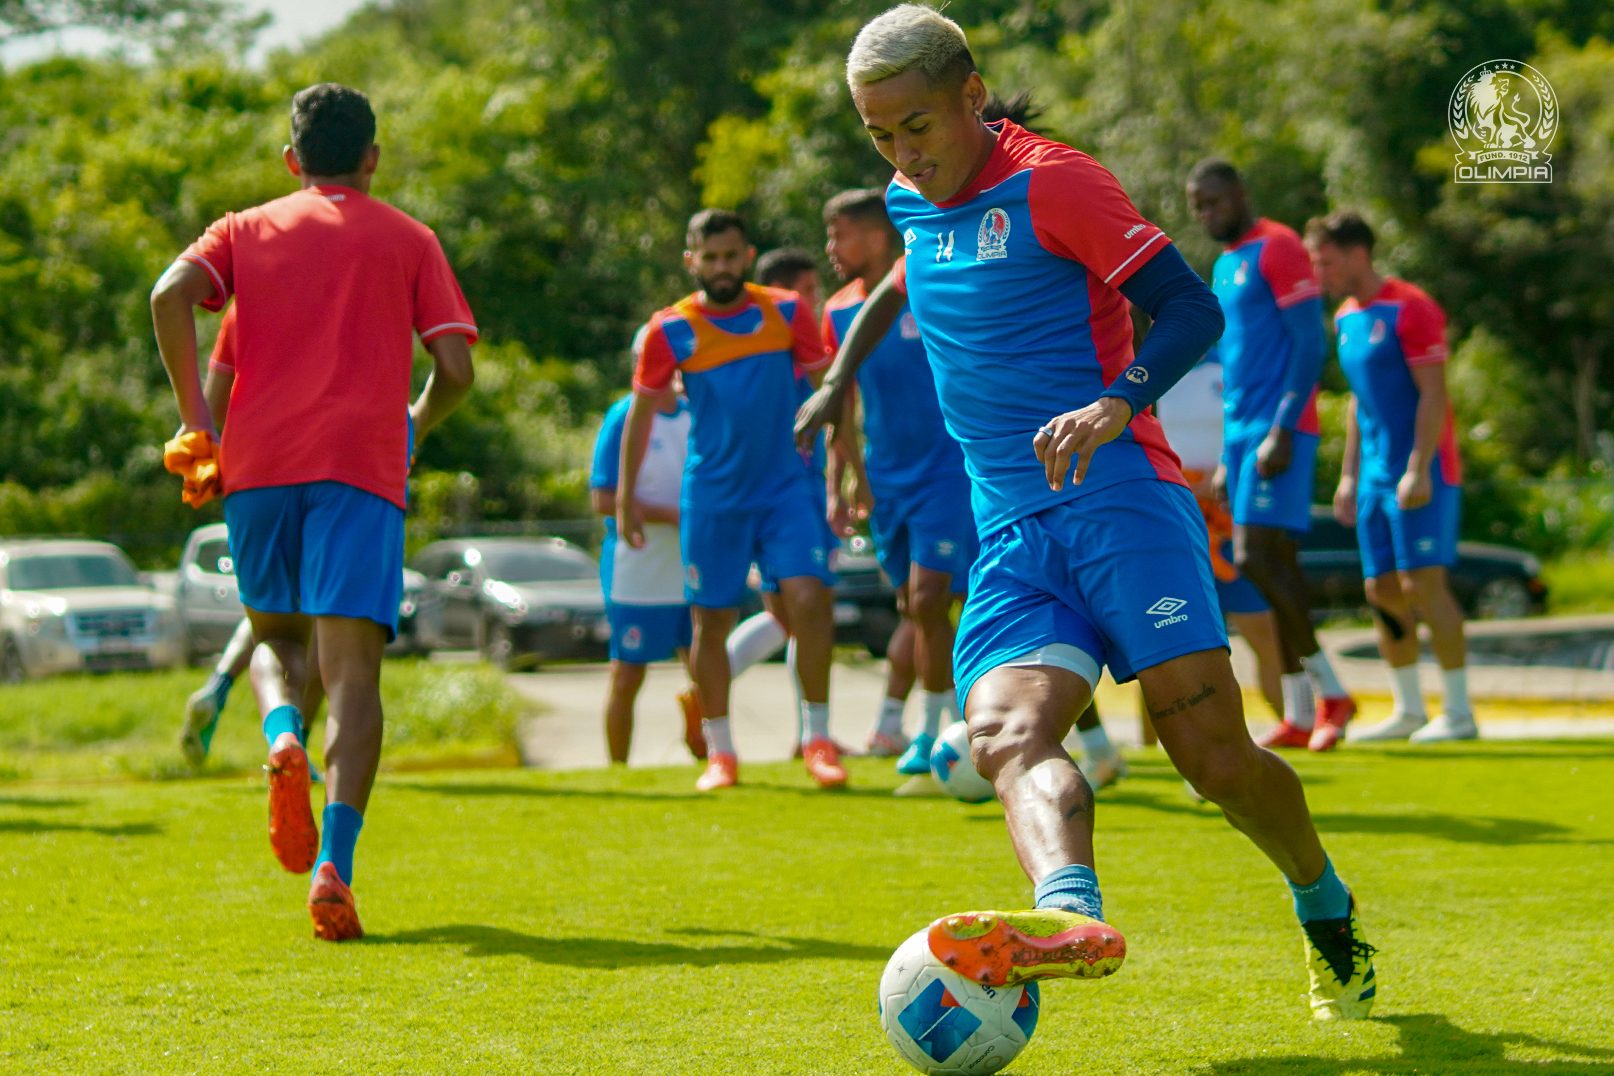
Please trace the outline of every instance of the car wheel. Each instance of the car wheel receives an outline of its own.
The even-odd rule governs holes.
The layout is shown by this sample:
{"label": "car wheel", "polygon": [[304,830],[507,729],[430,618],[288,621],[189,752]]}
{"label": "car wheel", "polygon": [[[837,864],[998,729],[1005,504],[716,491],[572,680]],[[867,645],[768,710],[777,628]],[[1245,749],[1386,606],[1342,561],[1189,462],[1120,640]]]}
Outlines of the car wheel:
{"label": "car wheel", "polygon": [[1490,580],[1477,593],[1473,602],[1473,616],[1479,619],[1508,619],[1526,617],[1531,612],[1531,595],[1524,582],[1515,578],[1503,577]]}
{"label": "car wheel", "polygon": [[14,641],[8,637],[0,641],[0,683],[21,683],[26,677],[26,672],[21,655]]}

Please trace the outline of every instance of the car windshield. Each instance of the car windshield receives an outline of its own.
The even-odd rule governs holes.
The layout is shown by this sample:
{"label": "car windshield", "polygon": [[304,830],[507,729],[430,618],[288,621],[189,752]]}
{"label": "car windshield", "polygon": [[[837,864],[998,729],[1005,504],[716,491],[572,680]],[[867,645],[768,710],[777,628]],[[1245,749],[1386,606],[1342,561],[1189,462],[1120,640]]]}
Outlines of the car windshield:
{"label": "car windshield", "polygon": [[485,577],[509,583],[524,583],[579,580],[594,578],[599,570],[592,559],[578,551],[557,547],[540,548],[496,548],[482,550]]}
{"label": "car windshield", "polygon": [[217,539],[204,542],[199,545],[196,562],[199,569],[206,574],[233,575],[233,564],[226,539]]}
{"label": "car windshield", "polygon": [[129,563],[116,555],[97,553],[80,553],[63,555],[41,555],[13,558],[8,565],[8,584],[14,590],[56,590],[95,587],[139,586],[138,575]]}

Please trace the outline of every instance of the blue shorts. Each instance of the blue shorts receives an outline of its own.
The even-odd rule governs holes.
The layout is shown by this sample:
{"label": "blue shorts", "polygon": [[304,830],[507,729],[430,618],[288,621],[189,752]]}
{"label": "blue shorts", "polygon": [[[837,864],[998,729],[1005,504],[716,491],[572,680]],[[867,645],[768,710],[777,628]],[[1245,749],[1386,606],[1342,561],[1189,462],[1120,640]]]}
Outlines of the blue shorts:
{"label": "blue shorts", "polygon": [[611,631],[610,656],[612,660],[636,664],[648,664],[673,658],[678,650],[688,650],[692,641],[692,621],[688,605],[631,605],[608,603],[606,611]]}
{"label": "blue shorts", "polygon": [[[828,493],[823,472],[809,467],[806,472],[813,500],[815,516],[821,529],[821,538],[826,554],[826,562],[830,567],[832,574],[835,554],[841,547],[841,541],[830,525],[828,517]],[[778,578],[762,562],[757,562],[759,573],[759,589],[765,593],[778,593]],[[831,573],[825,582],[832,586],[835,578]]]}
{"label": "blue shorts", "polygon": [[[1223,615],[1240,614],[1258,614],[1270,611],[1270,606],[1257,587],[1242,573],[1230,582],[1215,581],[1218,600]],[[1221,549],[1222,558],[1230,563],[1233,559],[1232,540],[1224,540]]]}
{"label": "blue shorts", "polygon": [[767,578],[775,581],[797,577],[813,577],[832,587],[836,580],[828,564],[829,550],[825,543],[827,527],[818,516],[804,480],[771,505],[749,510],[709,511],[685,503],[680,514],[681,542],[686,575],[685,592],[690,604],[704,608],[735,608],[743,603],[751,563],[756,563]]}
{"label": "blue shorts", "polygon": [[955,643],[955,673],[961,705],[980,676],[1004,665],[1055,665],[1077,673],[1094,684],[1104,664],[1119,683],[1134,678],[1138,672],[1179,656],[1228,646],[1210,567],[1203,516],[1189,490],[1162,480],[1125,481],[1017,520],[983,539]]}
{"label": "blue shorts", "polygon": [[1260,479],[1256,469],[1257,453],[1264,436],[1228,441],[1224,448],[1228,502],[1235,525],[1278,528],[1301,534],[1308,532],[1319,438],[1316,434],[1296,433],[1293,438],[1292,460],[1288,469],[1274,479]]}
{"label": "blue shorts", "polygon": [[1431,502],[1416,510],[1406,511],[1397,506],[1395,489],[1362,490],[1357,497],[1357,533],[1364,578],[1371,579],[1391,572],[1438,566],[1450,568],[1456,560],[1461,503],[1461,488],[1444,483],[1436,474]]}
{"label": "blue shorts", "polygon": [[980,548],[970,504],[968,481],[964,480],[904,491],[876,490],[870,528],[880,566],[893,586],[901,587],[909,580],[912,564],[951,575],[954,594],[967,592],[968,575]]}
{"label": "blue shorts", "polygon": [[398,506],[373,494],[336,481],[257,488],[229,494],[223,503],[229,544],[243,605],[257,612],[346,617],[373,620],[387,629],[389,640],[395,637],[401,596],[404,541],[404,512]]}

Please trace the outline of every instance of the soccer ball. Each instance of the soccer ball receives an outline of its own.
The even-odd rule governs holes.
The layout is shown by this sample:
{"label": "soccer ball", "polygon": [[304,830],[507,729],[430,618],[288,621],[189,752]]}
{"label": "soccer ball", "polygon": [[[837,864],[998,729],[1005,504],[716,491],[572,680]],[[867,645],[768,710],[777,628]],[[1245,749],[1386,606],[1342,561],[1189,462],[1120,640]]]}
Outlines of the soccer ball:
{"label": "soccer ball", "polygon": [[930,765],[935,776],[950,795],[967,803],[984,803],[994,798],[995,792],[992,784],[979,774],[971,759],[966,722],[958,721],[948,726],[937,739],[931,754]]}
{"label": "soccer ball", "polygon": [[907,939],[894,953],[880,978],[879,1009],[883,1031],[901,1056],[919,1071],[940,1076],[984,1076],[1006,1067],[1026,1046],[1038,1021],[1040,998],[1036,982],[1020,986],[988,987],[966,979],[941,964],[930,952],[926,927]]}

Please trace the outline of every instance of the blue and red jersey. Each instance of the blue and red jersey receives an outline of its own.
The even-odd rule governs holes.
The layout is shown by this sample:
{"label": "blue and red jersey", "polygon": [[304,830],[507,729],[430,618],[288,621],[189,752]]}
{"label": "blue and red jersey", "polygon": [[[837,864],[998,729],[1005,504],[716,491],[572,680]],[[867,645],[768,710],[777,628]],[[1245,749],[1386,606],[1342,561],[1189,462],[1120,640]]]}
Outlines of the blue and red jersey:
{"label": "blue and red jersey", "polygon": [[681,373],[692,416],[691,440],[681,500],[686,507],[709,511],[746,510],[776,503],[783,488],[803,476],[803,462],[794,445],[793,427],[799,399],[796,375],[828,364],[813,313],[795,292],[747,283],[747,301],[735,310],[713,311],[702,305],[697,293],[653,315],[641,340],[634,379],[637,392],[659,395],[671,383],[674,371]]}
{"label": "blue and red jersey", "polygon": [[[1263,217],[1243,236],[1225,249],[1214,264],[1212,288],[1224,312],[1225,328],[1216,350],[1223,367],[1225,426],[1227,440],[1264,437],[1278,421],[1295,344],[1284,324],[1282,311],[1307,302],[1318,304],[1317,318],[1321,322],[1320,289],[1302,241],[1292,228]],[[1314,383],[1294,428],[1299,432],[1317,434],[1320,430],[1316,409],[1316,387]]]}
{"label": "blue and red jersey", "polygon": [[[1348,297],[1335,314],[1339,360],[1357,401],[1357,419],[1360,436],[1359,484],[1367,491],[1394,488],[1406,470],[1415,441],[1416,416],[1420,394],[1411,372],[1415,368],[1445,363],[1448,353],[1445,338],[1445,315],[1428,293],[1405,281],[1388,277],[1379,291],[1365,304]],[[1461,483],[1461,469],[1449,401],[1437,452],[1437,478],[1452,486]]]}
{"label": "blue and red jersey", "polygon": [[[922,490],[937,482],[960,483],[966,480],[962,451],[946,431],[929,362],[915,317],[905,305],[896,323],[863,362],[856,376],[862,398],[866,469],[877,499]],[[852,280],[827,301],[823,317],[823,333],[828,353],[834,355],[868,297],[861,278]]]}
{"label": "blue and red jersey", "polygon": [[962,450],[972,482],[972,503],[978,530],[984,535],[1056,503],[1069,502],[1122,481],[1148,479],[1184,484],[1177,461],[1152,413],[1138,414],[1120,438],[1098,449],[1083,483],[1052,491],[1032,446],[1037,430],[1053,416],[1092,404],[1133,359],[1133,330],[1128,303],[1118,288],[1170,242],[1160,229],[1142,218],[1112,174],[1087,155],[1003,120],[992,125],[998,140],[981,173],[953,198],[939,205],[927,201],[899,172],[887,190],[888,211],[908,250],[895,279],[907,291],[930,358],[942,415]]}

